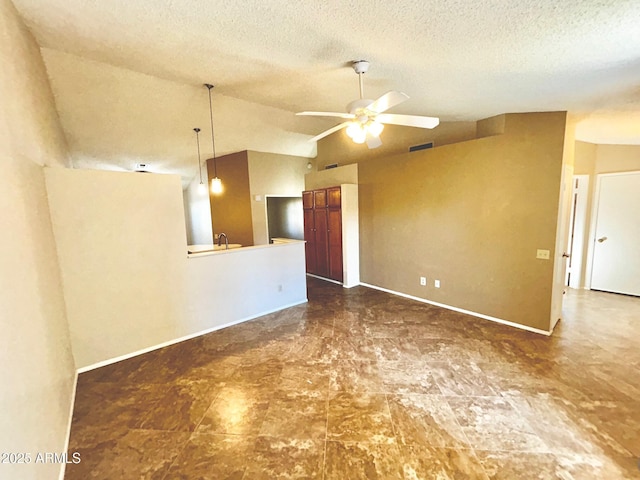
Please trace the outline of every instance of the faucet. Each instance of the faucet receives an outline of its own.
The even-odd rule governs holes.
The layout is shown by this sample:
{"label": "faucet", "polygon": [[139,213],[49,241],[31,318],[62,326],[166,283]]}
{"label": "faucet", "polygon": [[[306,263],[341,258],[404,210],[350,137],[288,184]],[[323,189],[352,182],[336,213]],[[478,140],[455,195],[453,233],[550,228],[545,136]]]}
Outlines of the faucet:
{"label": "faucet", "polygon": [[219,233],[218,236],[218,246],[222,245],[221,244],[222,237],[224,237],[226,249],[228,249],[229,248],[228,243],[228,239],[226,234],[224,233]]}

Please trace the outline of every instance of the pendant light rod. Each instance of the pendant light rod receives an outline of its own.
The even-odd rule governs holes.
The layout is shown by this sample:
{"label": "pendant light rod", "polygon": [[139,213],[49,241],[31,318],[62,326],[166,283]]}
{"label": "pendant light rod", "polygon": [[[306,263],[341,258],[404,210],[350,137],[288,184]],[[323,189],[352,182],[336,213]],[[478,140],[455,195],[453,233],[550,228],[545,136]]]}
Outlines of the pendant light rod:
{"label": "pendant light rod", "polygon": [[363,89],[363,78],[364,72],[360,72],[358,73],[359,81],[359,89],[360,99],[362,99],[364,98]]}
{"label": "pendant light rod", "polygon": [[211,134],[212,140],[212,145],[214,165],[214,177],[217,178],[217,171],[216,158],[215,147],[214,130],[213,125],[212,106],[211,91],[215,86],[211,84],[204,84],[204,86],[208,88],[209,99],[210,115]]}
{"label": "pendant light rod", "polygon": [[201,160],[201,157],[199,141],[199,133],[201,129],[197,127],[193,129],[196,134],[197,146],[198,157],[199,171],[199,175],[200,183],[202,186],[203,182],[202,177]]}

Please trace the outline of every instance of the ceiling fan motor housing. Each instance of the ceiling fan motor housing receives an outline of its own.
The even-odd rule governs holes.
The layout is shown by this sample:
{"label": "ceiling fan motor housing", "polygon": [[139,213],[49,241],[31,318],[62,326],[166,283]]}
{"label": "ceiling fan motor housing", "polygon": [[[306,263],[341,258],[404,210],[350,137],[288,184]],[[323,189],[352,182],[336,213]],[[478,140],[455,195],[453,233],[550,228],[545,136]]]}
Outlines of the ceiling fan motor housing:
{"label": "ceiling fan motor housing", "polygon": [[357,74],[365,73],[368,71],[370,64],[368,61],[364,60],[353,61],[352,67]]}
{"label": "ceiling fan motor housing", "polygon": [[359,115],[359,110],[363,110],[373,103],[373,100],[369,99],[359,99],[351,102],[347,105],[347,111],[352,114]]}

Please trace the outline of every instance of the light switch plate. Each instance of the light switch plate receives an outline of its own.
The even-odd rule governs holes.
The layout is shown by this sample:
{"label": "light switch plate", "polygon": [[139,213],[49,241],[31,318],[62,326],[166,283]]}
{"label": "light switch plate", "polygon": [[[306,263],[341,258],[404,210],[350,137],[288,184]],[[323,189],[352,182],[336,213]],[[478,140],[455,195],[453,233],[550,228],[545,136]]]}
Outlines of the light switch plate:
{"label": "light switch plate", "polygon": [[543,259],[548,260],[550,257],[550,252],[549,250],[539,249],[537,251],[536,258],[539,259]]}

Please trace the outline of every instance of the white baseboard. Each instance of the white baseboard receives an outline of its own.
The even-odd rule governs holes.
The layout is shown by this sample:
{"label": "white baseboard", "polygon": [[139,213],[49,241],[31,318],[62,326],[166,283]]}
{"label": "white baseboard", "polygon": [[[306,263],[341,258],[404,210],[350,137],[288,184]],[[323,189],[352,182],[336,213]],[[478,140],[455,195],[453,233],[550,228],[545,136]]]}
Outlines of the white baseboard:
{"label": "white baseboard", "polygon": [[84,373],[88,371],[108,365],[137,356],[161,348],[188,340],[194,338],[225,328],[241,323],[288,308],[302,304],[307,303],[308,299],[305,298],[304,300],[285,305],[247,317],[220,325],[178,338],[174,339],[155,345],[130,353],[113,358],[83,367],[78,369],[76,373]]}
{"label": "white baseboard", "polygon": [[551,335],[552,331],[546,331],[509,321],[479,313],[444,304],[417,297],[381,287],[361,282],[360,285],[392,294],[440,307],[462,313],[477,317],[520,329],[547,336]]}
{"label": "white baseboard", "polygon": [[[65,442],[64,445],[65,447],[64,452],[68,452],[71,432],[72,423],[73,415],[75,404],[76,395],[78,380],[78,371],[76,371],[74,375],[74,379],[71,399],[67,429]],[[59,480],[64,480],[65,473],[66,469],[66,463],[62,463],[60,471]]]}

